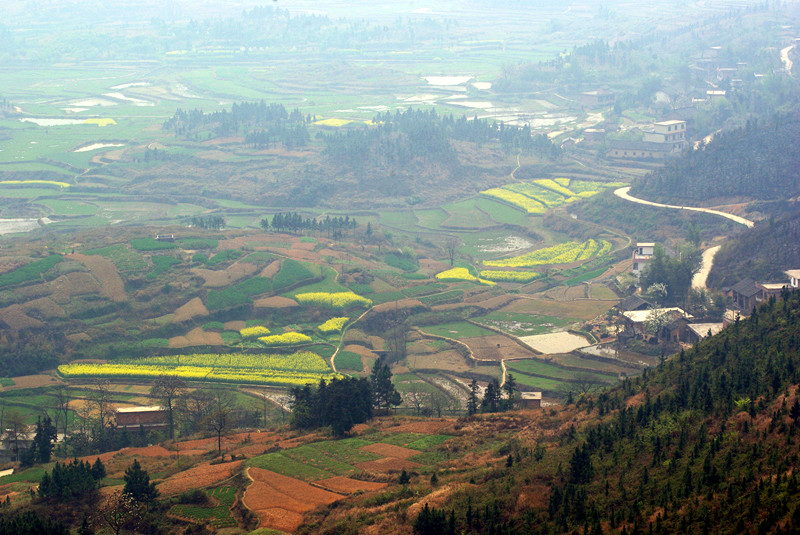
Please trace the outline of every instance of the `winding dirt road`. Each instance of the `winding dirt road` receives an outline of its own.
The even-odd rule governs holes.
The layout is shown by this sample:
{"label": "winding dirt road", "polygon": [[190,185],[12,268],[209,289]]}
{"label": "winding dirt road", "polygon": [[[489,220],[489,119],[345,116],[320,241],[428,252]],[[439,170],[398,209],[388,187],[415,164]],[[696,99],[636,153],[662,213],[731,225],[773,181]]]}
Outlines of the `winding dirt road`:
{"label": "winding dirt road", "polygon": [[714,258],[718,251],[720,250],[721,246],[717,246],[711,247],[702,253],[702,261],[700,269],[697,273],[694,274],[691,284],[692,288],[699,289],[705,289],[708,276],[713,265]]}
{"label": "winding dirt road", "polygon": [[783,63],[788,74],[792,74],[792,70],[793,64],[792,60],[789,58],[789,54],[794,45],[790,45],[780,51],[780,56]]}

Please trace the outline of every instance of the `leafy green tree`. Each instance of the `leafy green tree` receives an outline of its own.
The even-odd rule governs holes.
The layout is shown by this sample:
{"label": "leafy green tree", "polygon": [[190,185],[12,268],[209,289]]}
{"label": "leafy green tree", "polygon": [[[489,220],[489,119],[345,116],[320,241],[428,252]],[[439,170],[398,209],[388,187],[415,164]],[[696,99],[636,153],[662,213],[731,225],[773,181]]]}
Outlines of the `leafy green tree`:
{"label": "leafy green tree", "polygon": [[143,470],[139,462],[135,459],[132,465],[126,469],[123,478],[125,482],[122,494],[128,496],[137,502],[146,504],[152,502],[158,496],[159,492],[155,487],[155,483],[151,482],[147,471]]}

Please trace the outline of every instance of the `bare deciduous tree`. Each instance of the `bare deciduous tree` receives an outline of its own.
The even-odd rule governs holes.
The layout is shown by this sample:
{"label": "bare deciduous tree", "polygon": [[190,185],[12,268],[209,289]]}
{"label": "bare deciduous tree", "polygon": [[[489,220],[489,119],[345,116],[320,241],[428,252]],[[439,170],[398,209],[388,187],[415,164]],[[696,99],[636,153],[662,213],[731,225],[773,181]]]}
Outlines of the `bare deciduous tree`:
{"label": "bare deciduous tree", "polygon": [[4,423],[6,427],[5,432],[7,437],[13,444],[13,449],[15,456],[15,460],[19,462],[19,439],[27,434],[28,426],[25,422],[24,416],[16,410],[11,410],[5,417],[5,421]]}
{"label": "bare deciduous tree", "polygon": [[109,382],[106,380],[98,380],[94,388],[89,391],[89,399],[91,404],[96,411],[98,427],[98,437],[102,438],[105,434],[105,430],[110,421],[112,412],[111,401],[111,394]]}
{"label": "bare deciduous tree", "polygon": [[457,250],[461,242],[459,238],[455,236],[447,236],[444,243],[444,248],[448,256],[449,260],[451,266],[453,266]]}
{"label": "bare deciduous tree", "polygon": [[218,439],[218,453],[221,453],[221,436],[233,428],[234,421],[232,413],[235,407],[235,399],[232,393],[228,390],[216,389],[211,394],[211,399],[210,410],[204,421],[206,428],[215,433]]}
{"label": "bare deciduous tree", "polygon": [[69,404],[71,400],[68,390],[63,386],[59,386],[55,391],[56,410],[54,419],[56,423],[57,429],[61,421],[63,424],[63,436],[66,438],[68,431],[69,412],[70,412]]}
{"label": "bare deciduous tree", "polygon": [[175,400],[186,391],[186,384],[179,377],[172,375],[161,375],[155,380],[151,389],[150,394],[158,399],[162,402],[162,406],[167,409],[168,415],[169,433],[170,439],[174,439],[174,416],[173,412]]}

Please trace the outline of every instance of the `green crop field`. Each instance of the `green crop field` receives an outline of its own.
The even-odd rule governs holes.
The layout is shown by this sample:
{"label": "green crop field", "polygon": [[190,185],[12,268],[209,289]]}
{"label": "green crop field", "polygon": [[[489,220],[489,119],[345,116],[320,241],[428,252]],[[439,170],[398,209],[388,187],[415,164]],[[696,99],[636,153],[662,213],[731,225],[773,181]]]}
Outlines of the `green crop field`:
{"label": "green crop field", "polygon": [[424,326],[423,331],[431,334],[456,339],[460,339],[494,335],[493,331],[465,322],[456,322],[430,326]]}

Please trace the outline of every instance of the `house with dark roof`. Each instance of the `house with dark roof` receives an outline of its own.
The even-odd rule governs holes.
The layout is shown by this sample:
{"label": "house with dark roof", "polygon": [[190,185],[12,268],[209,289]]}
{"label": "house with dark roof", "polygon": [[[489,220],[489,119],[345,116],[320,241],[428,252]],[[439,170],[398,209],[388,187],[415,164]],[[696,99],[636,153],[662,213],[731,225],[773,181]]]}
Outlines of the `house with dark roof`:
{"label": "house with dark roof", "polygon": [[762,290],[753,279],[746,278],[731,287],[728,291],[728,297],[730,297],[734,306],[739,309],[747,313],[761,301],[763,297]]}
{"label": "house with dark roof", "polygon": [[617,304],[616,307],[620,312],[624,312],[642,310],[647,310],[653,307],[653,304],[637,295],[633,295],[624,299]]}

